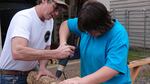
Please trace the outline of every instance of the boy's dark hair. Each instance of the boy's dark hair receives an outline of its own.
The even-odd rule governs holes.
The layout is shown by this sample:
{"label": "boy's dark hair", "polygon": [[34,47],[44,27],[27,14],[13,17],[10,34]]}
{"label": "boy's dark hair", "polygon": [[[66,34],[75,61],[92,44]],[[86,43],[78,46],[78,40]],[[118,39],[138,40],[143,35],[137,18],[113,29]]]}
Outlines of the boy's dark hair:
{"label": "boy's dark hair", "polygon": [[99,31],[100,33],[104,33],[110,29],[113,25],[113,23],[110,15],[109,12],[108,12],[106,7],[101,3],[97,1],[88,1],[84,3],[80,11],[78,18],[78,26],[80,31],[85,32],[85,31],[89,32],[94,30],[95,31]]}

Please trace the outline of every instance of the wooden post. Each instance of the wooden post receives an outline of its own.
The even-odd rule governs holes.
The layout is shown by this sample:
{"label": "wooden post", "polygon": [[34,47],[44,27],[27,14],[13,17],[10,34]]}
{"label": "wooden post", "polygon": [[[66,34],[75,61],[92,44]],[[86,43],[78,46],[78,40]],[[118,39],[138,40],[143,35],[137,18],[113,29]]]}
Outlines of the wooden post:
{"label": "wooden post", "polygon": [[135,80],[137,77],[140,71],[141,67],[142,66],[137,66],[139,67],[135,67],[131,69],[130,68],[131,72],[132,84],[134,84]]}

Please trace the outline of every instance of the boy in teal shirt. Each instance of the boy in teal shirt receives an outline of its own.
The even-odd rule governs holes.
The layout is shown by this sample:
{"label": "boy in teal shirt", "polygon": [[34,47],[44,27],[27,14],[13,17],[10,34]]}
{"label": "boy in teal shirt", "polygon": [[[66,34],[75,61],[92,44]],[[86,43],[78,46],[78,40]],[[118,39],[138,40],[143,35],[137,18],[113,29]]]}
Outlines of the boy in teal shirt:
{"label": "boy in teal shirt", "polygon": [[60,28],[60,45],[66,44],[69,33],[72,32],[76,34],[80,37],[80,43],[79,48],[80,46],[81,72],[81,78],[79,77],[74,78],[66,80],[60,83],[61,84],[96,84],[100,83],[107,84],[131,84],[130,73],[127,63],[127,59],[129,46],[128,35],[125,29],[120,23],[117,19],[112,20],[107,10],[104,5],[96,1],[87,1],[83,6],[80,13],[78,18],[76,18],[70,19],[62,23],[61,27]]}

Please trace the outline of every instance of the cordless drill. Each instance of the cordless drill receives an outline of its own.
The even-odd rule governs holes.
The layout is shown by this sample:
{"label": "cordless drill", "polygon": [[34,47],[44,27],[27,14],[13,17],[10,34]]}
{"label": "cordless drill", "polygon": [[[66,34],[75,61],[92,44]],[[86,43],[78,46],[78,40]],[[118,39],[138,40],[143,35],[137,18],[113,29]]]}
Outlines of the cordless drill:
{"label": "cordless drill", "polygon": [[58,64],[56,73],[56,77],[59,79],[64,71],[64,69],[66,66],[69,60],[70,56],[64,59],[60,59]]}
{"label": "cordless drill", "polygon": [[59,79],[64,71],[64,67],[65,68],[67,64],[70,59],[73,60],[71,59],[76,59],[80,58],[79,47],[76,47],[74,54],[69,56],[69,57],[62,59],[60,59],[57,67],[56,75],[57,79]]}

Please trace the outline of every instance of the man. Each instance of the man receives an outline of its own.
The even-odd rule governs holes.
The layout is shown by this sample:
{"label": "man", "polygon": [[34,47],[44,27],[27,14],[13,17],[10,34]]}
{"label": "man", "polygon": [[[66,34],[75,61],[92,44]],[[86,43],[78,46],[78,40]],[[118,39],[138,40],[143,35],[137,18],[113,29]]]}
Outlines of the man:
{"label": "man", "polygon": [[38,65],[38,59],[40,63],[40,69],[39,73],[38,78],[42,75],[48,75],[52,76],[52,74],[45,69],[46,63],[47,65],[47,60],[50,59],[54,58],[55,59],[59,59],[64,58],[74,53],[74,47],[72,46],[66,45],[65,47],[59,46],[57,49],[53,50],[44,50],[46,49],[50,49],[51,42],[51,38],[53,27],[53,18],[57,17],[63,10],[67,9],[67,5],[63,2],[58,0],[39,0],[37,5],[35,7],[28,9],[23,10],[15,14],[10,23],[7,34],[5,42],[0,58],[0,84],[26,84],[27,82],[26,83],[27,74]]}
{"label": "man", "polygon": [[109,13],[104,5],[94,0],[89,1],[85,2],[79,14],[78,18],[73,18],[63,22],[61,26],[59,31],[60,39],[60,45],[65,45],[69,36],[70,32],[72,32],[76,34],[80,37],[80,45],[79,43],[80,51],[80,60],[81,66],[80,68],[81,78],[79,77],[68,79],[59,83],[60,84],[111,84],[131,84],[130,73],[130,71],[127,64],[128,51],[129,45],[128,39],[128,35],[125,29],[117,19],[112,19]]}

